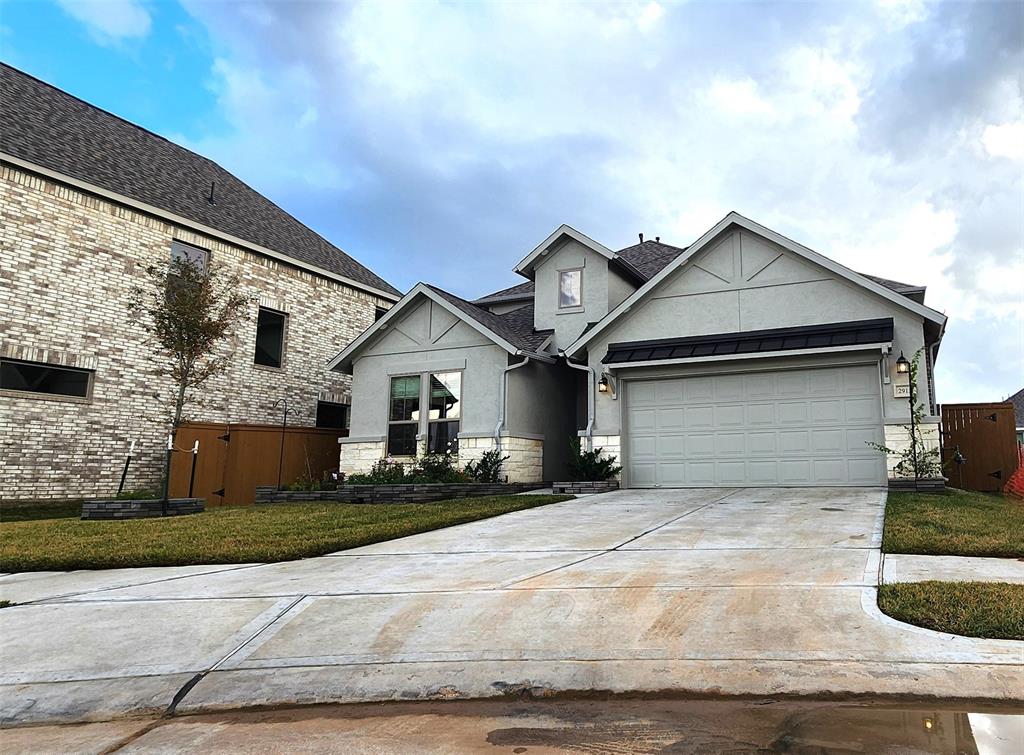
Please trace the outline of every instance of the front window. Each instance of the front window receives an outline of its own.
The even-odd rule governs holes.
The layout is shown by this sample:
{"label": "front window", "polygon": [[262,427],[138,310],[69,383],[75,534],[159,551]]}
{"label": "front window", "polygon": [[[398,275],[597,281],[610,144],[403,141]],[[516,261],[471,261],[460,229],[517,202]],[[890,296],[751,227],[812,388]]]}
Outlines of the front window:
{"label": "front window", "polygon": [[282,367],[287,315],[261,306],[258,313],[254,363],[258,365],[277,368]]}
{"label": "front window", "polygon": [[561,308],[582,306],[582,270],[576,269],[576,270],[559,271],[558,305]]}
{"label": "front window", "polygon": [[25,393],[78,398],[89,398],[92,371],[58,366],[47,364],[4,359],[0,361],[0,389]]}
{"label": "front window", "polygon": [[416,438],[420,416],[420,375],[391,377],[389,407],[389,418],[387,442],[387,453],[391,456],[416,456]]}
{"label": "front window", "polygon": [[430,374],[430,400],[428,420],[428,453],[448,453],[457,451],[457,436],[460,424],[461,408],[461,371]]}

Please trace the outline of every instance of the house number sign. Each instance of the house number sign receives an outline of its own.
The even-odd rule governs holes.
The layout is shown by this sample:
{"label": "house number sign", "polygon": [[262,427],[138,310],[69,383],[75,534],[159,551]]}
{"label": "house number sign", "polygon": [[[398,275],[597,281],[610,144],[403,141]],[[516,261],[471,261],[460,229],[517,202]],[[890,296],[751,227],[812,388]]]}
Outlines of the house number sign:
{"label": "house number sign", "polygon": [[894,398],[910,398],[910,384],[909,383],[893,383],[893,392]]}

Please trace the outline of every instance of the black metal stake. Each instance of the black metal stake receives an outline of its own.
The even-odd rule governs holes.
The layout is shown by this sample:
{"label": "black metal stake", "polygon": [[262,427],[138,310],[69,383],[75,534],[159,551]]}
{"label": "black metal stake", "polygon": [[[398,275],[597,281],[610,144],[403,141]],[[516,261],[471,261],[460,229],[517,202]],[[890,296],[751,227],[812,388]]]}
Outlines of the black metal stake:
{"label": "black metal stake", "polygon": [[193,497],[193,491],[195,474],[196,464],[199,446],[199,441],[196,439],[192,451],[192,461],[191,466],[188,494],[189,499]]}
{"label": "black metal stake", "polygon": [[288,408],[287,399],[283,398],[274,403],[274,408],[279,404],[283,404],[283,418],[281,428],[278,477],[277,482],[277,490],[281,490],[282,475],[283,469],[283,461],[287,420]]}
{"label": "black metal stake", "polygon": [[173,450],[173,434],[169,434],[168,438],[167,447],[165,458],[165,471],[163,483],[163,492],[161,506],[162,516],[167,517],[168,501],[169,480],[171,464],[171,458]]}
{"label": "black metal stake", "polygon": [[125,483],[131,460],[132,460],[135,441],[133,440],[130,445],[129,451],[126,457],[117,493],[118,497],[122,493]]}

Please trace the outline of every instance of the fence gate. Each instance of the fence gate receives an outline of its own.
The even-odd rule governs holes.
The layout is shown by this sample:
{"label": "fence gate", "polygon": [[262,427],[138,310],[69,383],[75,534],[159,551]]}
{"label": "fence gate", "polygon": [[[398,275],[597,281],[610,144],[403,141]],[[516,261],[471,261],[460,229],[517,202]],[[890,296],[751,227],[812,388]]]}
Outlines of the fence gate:
{"label": "fence gate", "polygon": [[[253,504],[256,485],[277,485],[279,466],[282,485],[287,485],[305,476],[320,479],[324,473],[337,470],[339,458],[338,438],[347,436],[348,430],[301,427],[287,427],[283,434],[283,464],[282,459],[282,430],[280,426],[218,423],[186,423],[179,428],[175,445],[180,449],[190,449],[196,439],[200,441],[193,486],[193,496],[206,498],[207,506]],[[192,466],[192,454],[180,451],[172,455],[169,494],[174,498],[188,495]]]}
{"label": "fence gate", "polygon": [[[1000,492],[1018,466],[1018,455],[1013,404],[1007,403],[993,404],[943,404],[941,408],[942,426],[941,431],[943,468],[950,481],[951,486],[962,489],[989,492]],[[953,459],[957,451],[965,458],[964,463],[958,464]]]}

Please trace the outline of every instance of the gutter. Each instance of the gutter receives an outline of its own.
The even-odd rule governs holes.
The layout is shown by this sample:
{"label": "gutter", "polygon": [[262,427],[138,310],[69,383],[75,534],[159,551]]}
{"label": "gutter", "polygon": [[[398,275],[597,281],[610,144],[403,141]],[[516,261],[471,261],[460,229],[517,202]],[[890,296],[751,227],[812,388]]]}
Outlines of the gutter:
{"label": "gutter", "polygon": [[504,428],[506,421],[507,389],[508,389],[508,376],[510,372],[525,366],[530,363],[530,357],[524,355],[523,361],[508,366],[503,370],[501,382],[501,387],[499,409],[499,417],[494,432],[494,441],[496,449],[501,452],[501,432]]}
{"label": "gutter", "polygon": [[[587,394],[588,416],[588,422],[585,430],[586,446],[586,450],[593,451],[593,430],[595,422],[595,414],[596,372],[592,366],[576,364],[566,357],[566,363],[569,367],[588,373],[589,378],[588,382],[589,386]],[[566,356],[564,351],[560,351],[562,356]]]}

